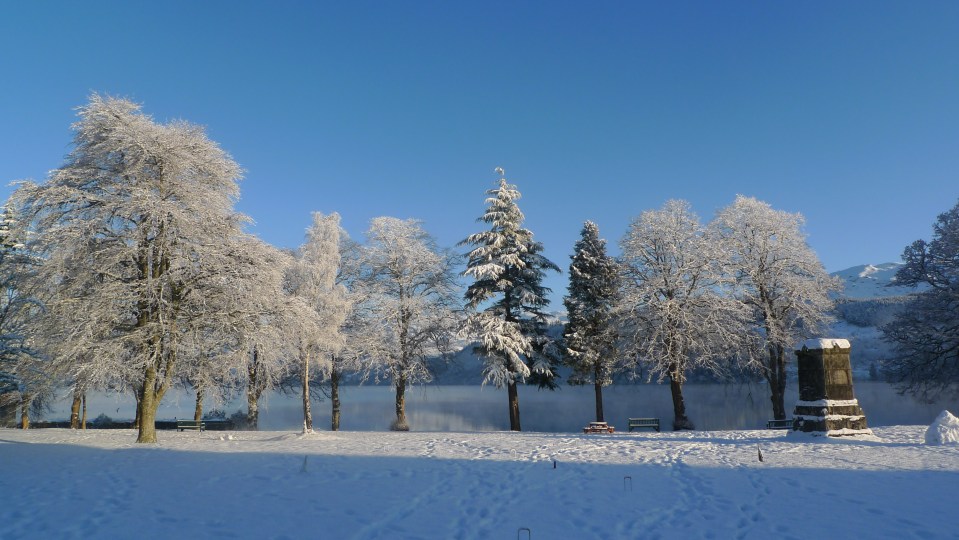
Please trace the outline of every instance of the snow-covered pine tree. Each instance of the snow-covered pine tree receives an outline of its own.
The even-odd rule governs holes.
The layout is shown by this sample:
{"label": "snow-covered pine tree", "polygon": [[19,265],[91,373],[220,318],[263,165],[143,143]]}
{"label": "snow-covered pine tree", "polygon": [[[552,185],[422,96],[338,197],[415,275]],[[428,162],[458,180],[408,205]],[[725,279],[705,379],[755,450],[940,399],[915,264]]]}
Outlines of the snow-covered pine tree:
{"label": "snow-covered pine tree", "polygon": [[710,225],[713,235],[720,243],[726,272],[734,276],[735,284],[731,291],[737,300],[743,303],[748,312],[741,359],[747,368],[759,371],[769,384],[774,419],[786,419],[784,397],[786,382],[786,364],[793,355],[791,350],[804,339],[820,335],[830,320],[829,314],[833,307],[831,295],[839,290],[839,281],[828,274],[806,241],[802,228],[804,221],[802,215],[772,209],[768,204],[753,198],[739,195],[732,204],[721,211]]}
{"label": "snow-covered pine tree", "polygon": [[729,283],[719,263],[722,259],[717,243],[709,237],[686,201],[669,200],[661,210],[644,212],[632,222],[621,243],[625,275],[623,296],[617,309],[621,322],[620,333],[631,362],[646,364],[650,371],[650,378],[669,379],[674,411],[674,430],[695,429],[687,415],[682,389],[688,371],[695,367],[718,372],[729,350],[738,350],[739,333],[744,315],[740,304],[728,295]]}
{"label": "snow-covered pine tree", "polygon": [[461,291],[456,270],[457,258],[450,250],[441,249],[416,220],[405,220],[389,217],[379,217],[372,220],[367,236],[367,242],[361,251],[360,276],[356,283],[362,297],[360,311],[367,319],[365,326],[367,339],[373,341],[369,347],[377,351],[367,356],[369,371],[375,378],[388,378],[396,391],[394,430],[405,431],[410,429],[405,412],[405,394],[407,386],[433,379],[427,361],[431,355],[448,353],[451,340],[460,326],[461,303],[459,299]]}
{"label": "snow-covered pine tree", "polygon": [[604,422],[602,388],[612,383],[612,376],[617,360],[616,342],[617,336],[613,314],[619,291],[619,269],[615,260],[606,253],[606,241],[600,238],[597,224],[587,220],[583,227],[580,238],[575,244],[569,271],[568,294],[564,299],[568,320],[563,333],[564,339],[563,355],[565,363],[573,369],[569,384],[593,384],[595,392],[596,421]]}
{"label": "snow-covered pine tree", "polygon": [[50,289],[45,301],[46,333],[34,336],[61,374],[81,375],[92,384],[136,385],[140,415],[138,442],[156,442],[155,414],[163,396],[189,369],[193,345],[185,338],[223,327],[231,312],[213,311],[207,301],[218,290],[233,284],[223,276],[246,218],[233,209],[241,173],[237,164],[198,127],[182,121],[159,125],[140,111],[140,106],[127,100],[93,95],[88,104],[79,109],[80,120],[74,125],[74,147],[63,166],[53,171],[44,184],[23,183],[11,197],[42,261],[36,279]]}
{"label": "snow-covered pine tree", "polygon": [[882,328],[885,340],[893,344],[897,353],[886,365],[891,379],[901,390],[930,401],[943,395],[951,397],[959,397],[959,293],[959,204],[939,215],[933,227],[932,241],[917,240],[905,248],[902,258],[905,264],[896,273],[895,285],[928,285],[929,289],[915,295],[906,308],[898,311],[894,320]]}
{"label": "snow-covered pine tree", "polygon": [[559,267],[542,255],[543,245],[533,240],[533,233],[522,227],[524,216],[516,202],[522,196],[515,185],[508,184],[502,168],[496,168],[500,177],[497,188],[487,191],[487,211],[477,220],[490,225],[490,229],[471,235],[458,245],[475,246],[467,255],[467,266],[464,275],[474,278],[465,295],[468,309],[474,310],[486,306],[469,317],[467,331],[480,341],[474,350],[485,359],[484,384],[491,382],[499,388],[506,386],[508,391],[510,430],[521,431],[517,384],[525,382],[533,372],[552,379],[555,347],[545,332],[545,318],[543,310],[549,303],[547,295],[551,290],[541,284],[547,270],[559,271]]}

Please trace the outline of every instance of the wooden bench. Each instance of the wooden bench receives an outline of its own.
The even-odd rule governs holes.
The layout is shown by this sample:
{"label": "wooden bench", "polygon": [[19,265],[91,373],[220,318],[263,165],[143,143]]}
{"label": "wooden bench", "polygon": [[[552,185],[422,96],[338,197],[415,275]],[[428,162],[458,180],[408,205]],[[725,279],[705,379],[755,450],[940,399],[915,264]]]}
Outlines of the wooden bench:
{"label": "wooden bench", "polygon": [[792,429],[794,423],[793,419],[787,419],[775,420],[776,419],[767,421],[766,426],[767,429]]}
{"label": "wooden bench", "polygon": [[176,427],[178,431],[191,430],[204,431],[206,427],[206,423],[202,421],[184,420],[176,420]]}
{"label": "wooden bench", "polygon": [[628,418],[628,431],[632,431],[635,429],[651,428],[658,432],[660,431],[660,423],[658,418]]}
{"label": "wooden bench", "polygon": [[590,422],[590,424],[582,429],[585,434],[596,433],[614,433],[614,427],[609,425],[605,422]]}

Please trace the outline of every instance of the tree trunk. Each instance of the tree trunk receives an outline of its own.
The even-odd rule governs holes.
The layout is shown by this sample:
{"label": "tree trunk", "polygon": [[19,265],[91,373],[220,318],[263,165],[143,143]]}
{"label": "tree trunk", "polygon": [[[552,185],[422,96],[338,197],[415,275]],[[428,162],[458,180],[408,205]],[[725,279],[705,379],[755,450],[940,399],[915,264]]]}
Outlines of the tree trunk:
{"label": "tree trunk", "polygon": [[247,400],[248,410],[246,419],[247,423],[247,428],[251,430],[258,430],[258,409],[259,391],[254,388],[248,388],[247,395]]}
{"label": "tree trunk", "polygon": [[772,346],[769,350],[769,358],[768,375],[767,379],[769,383],[773,413],[773,418],[779,420],[786,419],[786,414],[784,402],[784,397],[786,384],[785,363],[785,348],[778,346]]}
{"label": "tree trunk", "polygon": [[203,412],[203,406],[204,392],[202,387],[198,387],[196,390],[196,397],[195,404],[194,421],[198,422],[202,420]]}
{"label": "tree trunk", "polygon": [[74,387],[73,398],[71,406],[70,427],[72,429],[79,429],[80,425],[80,410],[82,402],[82,395],[78,387]]}
{"label": "tree trunk", "polygon": [[157,375],[156,370],[152,365],[146,369],[144,380],[140,389],[139,412],[139,427],[137,443],[157,443],[155,422],[156,418],[156,412],[159,404],[159,400],[156,391],[156,383]]}
{"label": "tree trunk", "polygon": [[331,431],[339,431],[340,421],[341,405],[339,397],[339,382],[340,376],[339,372],[336,368],[336,360],[334,356],[331,362],[330,385],[331,383],[331,402],[332,406],[331,417]]}
{"label": "tree trunk", "polygon": [[594,382],[595,397],[596,419],[597,422],[604,422],[603,400],[602,389],[602,384],[599,382]]}
{"label": "tree trunk", "polygon": [[520,417],[520,413],[518,399],[518,390],[515,380],[510,380],[508,384],[509,415],[510,421],[510,431],[521,431]]}
{"label": "tree trunk", "polygon": [[20,425],[21,429],[29,429],[30,425],[30,409],[33,399],[33,395],[28,393],[22,393],[20,405],[21,411]]}
{"label": "tree trunk", "polygon": [[258,351],[255,346],[252,351],[252,360],[248,368],[248,376],[247,399],[248,410],[246,419],[247,429],[254,430],[258,430],[258,402],[263,390],[264,384],[260,376],[258,357]]}
{"label": "tree trunk", "polygon": [[407,381],[405,375],[397,376],[396,386],[395,412],[396,416],[395,420],[391,427],[392,431],[410,431],[405,412],[405,393]]}
{"label": "tree trunk", "polygon": [[686,415],[684,399],[682,392],[682,384],[678,377],[670,374],[670,387],[674,412],[674,417],[673,430],[677,431],[682,430],[691,430],[696,428]]}
{"label": "tree trunk", "polygon": [[86,430],[87,428],[87,404],[85,391],[82,396],[82,412],[81,425],[81,429]]}
{"label": "tree trunk", "polygon": [[142,405],[141,396],[142,390],[138,389],[135,394],[136,405],[134,423],[133,428],[139,430],[142,420]]}
{"label": "tree trunk", "polygon": [[309,380],[310,382],[309,367],[310,359],[308,353],[305,357],[303,368],[303,386],[302,390],[303,398],[304,424],[304,433],[313,433],[310,397],[310,393]]}

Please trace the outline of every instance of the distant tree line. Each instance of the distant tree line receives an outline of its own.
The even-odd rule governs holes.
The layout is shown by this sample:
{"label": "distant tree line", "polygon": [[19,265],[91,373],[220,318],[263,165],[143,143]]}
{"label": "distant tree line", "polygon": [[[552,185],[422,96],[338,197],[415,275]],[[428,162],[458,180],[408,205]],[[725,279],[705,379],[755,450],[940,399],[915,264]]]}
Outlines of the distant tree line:
{"label": "distant tree line", "polygon": [[[71,154],[43,183],[22,182],[7,202],[0,225],[0,409],[18,409],[25,428],[32,410],[66,388],[73,390],[72,426],[82,425],[84,396],[90,392],[124,392],[136,399],[138,442],[155,442],[156,410],[169,390],[180,387],[196,392],[195,418],[202,418],[205,396],[220,400],[246,393],[246,425],[257,428],[260,397],[272,390],[302,395],[305,433],[313,430],[311,404],[318,390],[331,399],[333,430],[340,424],[339,385],[344,376],[391,383],[396,393],[393,430],[410,429],[404,400],[408,386],[432,380],[429,360],[469,343],[484,362],[483,383],[507,389],[510,429],[521,430],[518,384],[557,388],[559,365],[570,367],[569,383],[594,385],[597,420],[603,421],[602,389],[623,374],[670,384],[676,429],[693,429],[681,391],[689,373],[705,371],[724,377],[743,371],[768,381],[773,417],[784,418],[785,371],[795,344],[824,330],[839,283],[828,275],[804,239],[802,215],[779,211],[743,195],[703,225],[685,201],[669,201],[660,209],[640,213],[620,242],[621,257],[610,257],[594,223],[586,221],[570,259],[568,292],[564,300],[568,318],[561,339],[547,333],[548,290],[543,277],[561,269],[543,255],[543,246],[523,224],[519,189],[506,180],[504,170],[487,196],[482,230],[464,239],[465,255],[440,246],[418,221],[383,217],[373,219],[362,243],[348,237],[335,214],[316,214],[298,250],[278,249],[243,231],[249,219],[235,210],[241,167],[197,126],[185,122],[157,123],[129,100],[95,95],[79,110]],[[957,273],[947,258],[956,218],[941,216],[936,241],[911,246],[899,283],[930,282],[934,289],[917,300],[924,314],[946,312],[954,299]],[[924,330],[924,340],[939,339],[949,329],[929,326],[930,315],[900,317],[887,331],[912,359],[932,353],[908,348]],[[913,365],[902,365],[902,380],[908,382]]]}

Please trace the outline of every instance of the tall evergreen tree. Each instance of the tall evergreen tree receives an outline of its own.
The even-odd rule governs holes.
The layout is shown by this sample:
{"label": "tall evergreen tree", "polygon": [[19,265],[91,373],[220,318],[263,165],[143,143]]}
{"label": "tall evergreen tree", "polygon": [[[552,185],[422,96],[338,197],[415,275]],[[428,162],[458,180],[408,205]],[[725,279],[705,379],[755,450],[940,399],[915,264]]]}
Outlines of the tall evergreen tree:
{"label": "tall evergreen tree", "polygon": [[467,267],[464,274],[476,280],[468,287],[465,296],[468,308],[474,310],[485,304],[485,309],[470,316],[468,327],[481,343],[473,349],[485,359],[484,384],[490,382],[499,388],[508,387],[510,430],[521,431],[517,384],[536,374],[552,380],[555,348],[546,333],[545,315],[542,310],[548,305],[547,295],[551,290],[541,284],[547,270],[559,271],[559,267],[542,255],[543,245],[533,240],[533,233],[522,227],[524,216],[516,202],[521,196],[516,186],[507,183],[502,168],[496,168],[500,177],[497,188],[487,191],[487,211],[477,220],[490,225],[490,229],[471,235],[458,245],[475,246],[467,255]]}
{"label": "tall evergreen tree", "polygon": [[616,333],[613,321],[613,313],[618,291],[618,268],[614,260],[606,253],[606,241],[600,238],[597,224],[587,220],[584,225],[571,257],[568,295],[563,299],[569,318],[564,330],[564,346],[562,350],[565,364],[573,369],[569,384],[593,384],[595,392],[596,421],[604,422],[602,388],[612,383],[612,375],[616,360]]}

